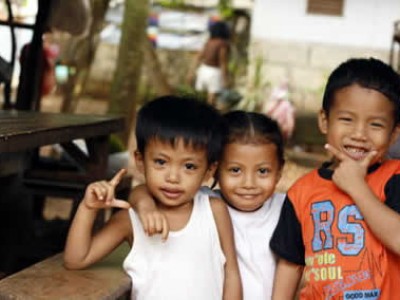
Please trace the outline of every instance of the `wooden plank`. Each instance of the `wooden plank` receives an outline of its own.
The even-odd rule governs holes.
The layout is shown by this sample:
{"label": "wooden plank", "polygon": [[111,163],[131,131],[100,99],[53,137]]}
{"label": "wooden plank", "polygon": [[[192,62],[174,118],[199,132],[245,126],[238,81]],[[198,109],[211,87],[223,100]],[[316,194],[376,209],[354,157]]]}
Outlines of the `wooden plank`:
{"label": "wooden plank", "polygon": [[131,281],[129,277],[122,268],[123,261],[129,250],[128,244],[124,244],[118,248],[105,259],[89,268],[84,270],[66,270],[62,265],[63,262],[62,253],[58,254],[21,271],[3,279],[0,282],[0,299],[3,300],[13,299],[18,300],[24,300],[33,299],[37,300],[60,299],[66,300],[71,299],[77,300],[82,299],[88,300],[109,299],[116,299],[130,292],[131,286]]}
{"label": "wooden plank", "polygon": [[89,115],[69,114],[49,113],[14,111],[0,111],[0,152],[15,152],[46,145],[68,142],[75,139],[82,139],[99,136],[104,136],[115,132],[122,131],[124,127],[124,120],[122,117],[102,115]]}

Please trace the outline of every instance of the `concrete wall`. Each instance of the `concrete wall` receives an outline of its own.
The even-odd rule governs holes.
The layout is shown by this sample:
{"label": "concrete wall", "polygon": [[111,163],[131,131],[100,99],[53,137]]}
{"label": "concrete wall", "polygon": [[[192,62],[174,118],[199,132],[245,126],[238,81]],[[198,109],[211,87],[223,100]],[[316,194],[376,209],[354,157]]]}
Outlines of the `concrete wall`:
{"label": "concrete wall", "polygon": [[[306,12],[307,0],[255,0],[252,22],[248,84],[251,90],[257,90],[261,93],[268,94],[272,87],[284,81],[288,80],[291,90],[291,98],[299,110],[314,111],[319,109],[320,101],[326,80],[331,71],[340,63],[351,57],[374,57],[388,61],[393,29],[393,22],[400,18],[400,0],[344,0],[344,15],[339,17],[316,15],[308,15]],[[261,84],[254,87],[256,68],[261,69]],[[258,97],[262,99],[267,99],[269,95]]]}

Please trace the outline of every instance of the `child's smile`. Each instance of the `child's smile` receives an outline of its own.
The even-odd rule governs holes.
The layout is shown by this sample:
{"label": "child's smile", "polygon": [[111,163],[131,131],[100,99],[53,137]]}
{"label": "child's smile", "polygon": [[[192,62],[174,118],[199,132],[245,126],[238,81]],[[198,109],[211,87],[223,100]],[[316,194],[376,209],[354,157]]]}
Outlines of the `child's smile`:
{"label": "child's smile", "polygon": [[235,208],[242,211],[254,211],[261,207],[268,198],[273,194],[276,185],[280,178],[281,172],[281,167],[277,159],[276,148],[274,144],[263,143],[257,144],[251,144],[231,143],[226,146],[219,170],[219,182],[221,190],[226,201]]}
{"label": "child's smile", "polygon": [[370,151],[368,148],[355,146],[351,145],[344,146],[344,148],[347,155],[355,160],[361,160],[366,157],[366,156]]}
{"label": "child's smile", "polygon": [[377,151],[377,155],[371,163],[372,164],[383,158],[391,144],[397,136],[394,117],[395,109],[394,104],[383,94],[375,90],[362,87],[354,83],[353,85],[339,89],[335,94],[332,106],[327,116],[324,111],[320,113],[320,128],[323,133],[327,135],[327,142],[354,160],[361,160],[367,156],[371,151]]}

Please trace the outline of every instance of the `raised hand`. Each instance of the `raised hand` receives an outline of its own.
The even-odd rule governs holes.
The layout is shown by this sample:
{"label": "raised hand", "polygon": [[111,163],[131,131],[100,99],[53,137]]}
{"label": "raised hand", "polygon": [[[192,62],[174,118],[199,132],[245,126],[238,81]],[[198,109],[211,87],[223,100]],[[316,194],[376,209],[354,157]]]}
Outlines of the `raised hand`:
{"label": "raised hand", "polygon": [[332,179],[335,184],[342,190],[348,194],[351,194],[352,191],[358,188],[360,184],[366,184],[365,179],[369,165],[378,152],[372,151],[367,154],[363,159],[359,160],[354,160],[331,145],[327,144],[326,143],[325,147],[336,159],[337,165],[334,171]]}
{"label": "raised hand", "polygon": [[115,198],[115,189],[123,177],[126,173],[126,169],[122,169],[109,181],[99,181],[89,184],[86,190],[85,195],[82,201],[87,208],[92,209],[101,209],[113,207],[127,209],[131,207],[128,202],[123,200],[119,200]]}

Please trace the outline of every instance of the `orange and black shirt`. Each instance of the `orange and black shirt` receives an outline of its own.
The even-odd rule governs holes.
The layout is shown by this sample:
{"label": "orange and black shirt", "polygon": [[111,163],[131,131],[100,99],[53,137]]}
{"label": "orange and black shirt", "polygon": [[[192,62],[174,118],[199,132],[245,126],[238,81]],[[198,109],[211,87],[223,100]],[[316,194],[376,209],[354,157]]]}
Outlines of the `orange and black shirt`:
{"label": "orange and black shirt", "polygon": [[[322,168],[312,171],[298,180],[289,190],[283,206],[279,222],[270,243],[272,250],[280,257],[290,262],[304,266],[304,273],[305,285],[300,294],[300,299],[342,299],[385,300],[400,299],[400,257],[389,251],[371,231],[357,207],[349,196],[340,190],[331,180],[333,171],[327,168],[326,163]],[[400,161],[390,160],[381,164],[377,164],[369,168],[366,180],[376,196],[390,208],[400,213]]]}

